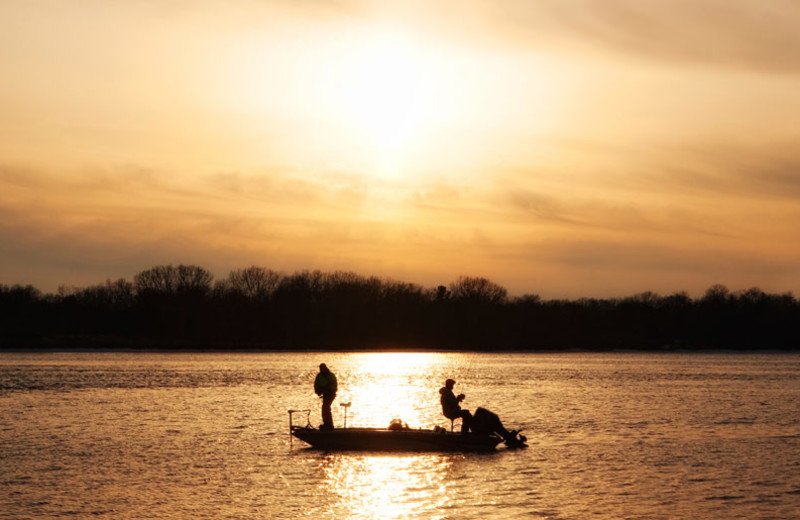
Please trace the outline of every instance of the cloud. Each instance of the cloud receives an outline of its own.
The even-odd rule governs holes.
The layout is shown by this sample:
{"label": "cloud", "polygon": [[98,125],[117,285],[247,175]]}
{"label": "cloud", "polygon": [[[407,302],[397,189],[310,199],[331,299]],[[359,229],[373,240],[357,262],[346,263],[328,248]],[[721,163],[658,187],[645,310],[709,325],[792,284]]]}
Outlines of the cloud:
{"label": "cloud", "polygon": [[651,59],[796,73],[800,70],[800,5],[791,0],[772,0],[768,2],[754,2],[747,0],[697,0],[685,1],[657,0],[644,2],[636,0],[543,0],[538,2],[515,2],[509,11],[521,28],[531,30],[531,38],[541,38],[539,31],[562,42],[581,41],[589,45],[599,45],[623,53]]}
{"label": "cloud", "polygon": [[533,235],[528,241],[513,248],[503,248],[494,259],[494,265],[502,264],[505,268],[502,272],[491,273],[492,278],[512,289],[515,294],[534,293],[547,298],[608,297],[626,296],[644,291],[654,291],[663,295],[685,290],[694,295],[701,295],[711,284],[720,283],[736,290],[757,286],[771,292],[795,291],[800,281],[800,273],[796,268],[799,255],[773,254],[755,247],[743,248],[733,241],[684,241],[680,240],[666,241],[644,236],[610,238],[606,236],[560,236],[539,240]]}
{"label": "cloud", "polygon": [[511,207],[516,209],[523,213],[532,217],[539,221],[579,226],[592,226],[590,222],[578,216],[575,212],[571,212],[567,204],[563,201],[554,196],[522,189],[512,189],[506,193],[506,195]]}
{"label": "cloud", "polygon": [[[705,208],[694,207],[689,203],[664,194],[663,198],[653,196],[649,189],[637,191],[632,189],[627,196],[621,197],[619,192],[609,191],[597,191],[592,194],[587,193],[578,197],[528,192],[520,189],[508,189],[498,193],[497,200],[506,200],[498,206],[503,208],[503,217],[508,225],[523,228],[527,225],[531,233],[537,233],[541,236],[564,236],[576,240],[604,237],[611,240],[621,240],[634,242],[656,238],[665,242],[690,239],[734,239],[741,236],[741,231],[733,230],[723,217]],[[564,193],[570,191],[568,186],[564,186]]]}
{"label": "cloud", "polygon": [[[174,0],[170,2],[151,2],[135,7],[156,16],[196,21],[212,18],[215,22],[256,27],[269,17],[277,14],[291,18],[358,20],[412,28],[448,39],[455,38],[473,45],[493,40],[501,44],[526,42],[535,47],[544,47],[557,52],[572,49],[596,52],[600,48],[639,58],[700,65],[711,65],[788,73],[800,72],[800,4],[792,0],[771,0],[765,3],[746,0],[552,0],[508,0],[492,3],[476,0],[428,2],[409,0],[283,0],[275,2],[248,0],[205,2],[202,9],[189,0]],[[105,3],[99,2],[98,7],[106,9]]]}
{"label": "cloud", "polygon": [[[738,289],[756,284],[767,290],[792,290],[800,280],[800,231],[795,224],[800,218],[800,166],[792,153],[795,143],[750,147],[722,142],[637,150],[597,149],[594,154],[610,154],[596,170],[593,162],[568,164],[559,169],[495,169],[460,183],[379,181],[345,172],[311,172],[295,170],[234,170],[205,176],[133,164],[82,173],[5,166],[0,169],[0,270],[7,278],[0,283],[32,283],[49,292],[60,284],[84,285],[134,273],[160,263],[194,263],[223,276],[232,268],[255,264],[287,271],[305,268],[353,270],[427,284],[441,283],[464,273],[486,276],[508,287],[512,293],[536,292],[545,296],[630,294],[644,290],[700,292],[717,281]],[[583,155],[578,144],[570,155]]]}
{"label": "cloud", "polygon": [[[795,159],[795,143],[747,146],[743,143],[708,142],[625,151],[595,148],[591,155],[610,153],[617,161],[600,160],[602,167],[575,164],[555,173],[521,169],[502,174],[486,196],[486,202],[493,204],[499,214],[494,221],[504,223],[504,234],[493,234],[494,266],[503,265],[505,273],[499,280],[522,290],[546,295],[599,296],[632,294],[643,290],[700,292],[714,282],[740,288],[756,285],[776,291],[793,290],[800,281],[800,246],[800,229],[795,224],[800,218],[800,163]],[[574,149],[562,151],[568,155],[585,156],[580,144],[573,143]]]}
{"label": "cloud", "polygon": [[657,190],[674,196],[691,195],[728,199],[745,199],[762,203],[800,203],[800,163],[796,151],[800,143],[794,140],[765,144],[743,141],[712,141],[667,145],[644,151],[626,174],[628,184],[638,190]]}
{"label": "cloud", "polygon": [[161,263],[195,263],[223,274],[229,269],[255,263],[278,269],[322,268],[347,267],[342,261],[363,265],[366,259],[380,257],[378,249],[392,246],[397,230],[381,220],[365,218],[360,209],[365,197],[362,184],[353,176],[341,173],[303,176],[277,172],[224,173],[205,177],[188,175],[146,166],[127,165],[119,168],[70,174],[8,166],[0,168],[0,241],[3,245],[0,271],[16,278],[1,283],[17,283],[27,280],[48,291],[63,283],[73,285],[95,283],[109,276],[131,276],[140,270]]}
{"label": "cloud", "polygon": [[505,192],[505,201],[517,202],[512,206],[543,216],[556,211],[561,200],[618,194],[633,202],[648,194],[660,195],[664,200],[685,197],[735,198],[792,202],[800,198],[800,160],[796,152],[800,144],[800,136],[785,135],[783,139],[762,140],[759,135],[743,135],[737,138],[710,138],[696,137],[690,140],[681,134],[675,134],[671,139],[653,142],[633,143],[625,146],[578,140],[559,140],[548,144],[552,155],[564,158],[554,165],[543,167],[535,165],[493,171],[496,186]]}

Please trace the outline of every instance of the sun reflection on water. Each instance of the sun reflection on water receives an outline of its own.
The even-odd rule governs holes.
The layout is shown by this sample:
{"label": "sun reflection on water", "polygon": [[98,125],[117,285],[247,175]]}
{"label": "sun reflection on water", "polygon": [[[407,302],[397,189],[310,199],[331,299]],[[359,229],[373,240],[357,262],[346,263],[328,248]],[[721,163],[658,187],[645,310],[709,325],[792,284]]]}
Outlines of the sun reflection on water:
{"label": "sun reflection on water", "polygon": [[394,456],[386,455],[330,455],[321,460],[321,468],[326,478],[320,483],[323,492],[336,498],[331,507],[337,518],[406,518],[410,516],[435,518],[435,512],[445,510],[449,501],[447,473],[452,465],[452,458],[440,455],[413,455],[407,454]]}
{"label": "sun reflection on water", "polygon": [[422,371],[438,362],[436,354],[417,352],[383,352],[381,353],[368,353],[357,355],[356,360],[359,370],[372,373],[385,375],[388,374],[418,374]]}
{"label": "sun reflection on water", "polygon": [[[441,422],[438,407],[438,382],[433,374],[437,364],[436,355],[427,353],[370,353],[354,356],[352,370],[340,377],[340,393],[337,399],[339,404],[349,402],[353,405],[348,411],[348,426],[386,427],[392,419],[399,418],[414,428],[422,427],[428,428]],[[338,423],[342,422],[343,414],[341,408]]]}
{"label": "sun reflection on water", "polygon": [[[321,477],[319,484],[319,492],[329,498],[324,510],[316,510],[312,514],[335,518],[444,518],[443,512],[452,509],[454,492],[452,487],[458,482],[452,478],[453,464],[460,459],[461,455],[404,453],[398,454],[345,452],[324,454],[318,460]],[[453,360],[434,353],[357,353],[331,360],[329,366],[336,371],[339,382],[339,393],[335,405],[334,420],[338,427],[343,426],[344,410],[336,404],[351,403],[347,411],[347,427],[387,427],[392,419],[399,418],[413,428],[431,428],[435,425],[446,426],[450,423],[441,414],[438,390],[442,385],[446,374],[451,374],[457,363]]]}

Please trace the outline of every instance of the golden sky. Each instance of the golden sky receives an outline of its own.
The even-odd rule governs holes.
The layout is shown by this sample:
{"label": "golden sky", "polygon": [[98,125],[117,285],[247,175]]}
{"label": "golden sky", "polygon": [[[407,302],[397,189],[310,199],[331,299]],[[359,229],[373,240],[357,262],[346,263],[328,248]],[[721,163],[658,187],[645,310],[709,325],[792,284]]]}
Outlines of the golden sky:
{"label": "golden sky", "polygon": [[301,269],[348,270],[432,286],[466,275],[488,277],[516,295],[535,293],[545,297],[622,296],[650,290],[665,294],[684,290],[695,296],[717,282],[734,290],[757,286],[769,292],[800,291],[800,4],[793,0],[511,0],[507,1],[137,0],[3,0],[0,13],[0,284],[30,283],[48,292],[64,285],[90,285],[168,262],[203,265],[221,278],[231,269],[257,265],[289,272]]}

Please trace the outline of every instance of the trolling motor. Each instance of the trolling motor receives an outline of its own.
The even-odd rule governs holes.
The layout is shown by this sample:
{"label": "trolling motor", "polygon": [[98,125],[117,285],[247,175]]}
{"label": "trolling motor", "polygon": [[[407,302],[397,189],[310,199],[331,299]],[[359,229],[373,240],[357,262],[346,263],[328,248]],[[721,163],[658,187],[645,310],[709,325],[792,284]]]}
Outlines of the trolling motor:
{"label": "trolling motor", "polygon": [[347,411],[350,406],[351,406],[351,402],[346,402],[348,403],[340,403],[340,406],[344,408],[344,428],[348,427],[347,426]]}

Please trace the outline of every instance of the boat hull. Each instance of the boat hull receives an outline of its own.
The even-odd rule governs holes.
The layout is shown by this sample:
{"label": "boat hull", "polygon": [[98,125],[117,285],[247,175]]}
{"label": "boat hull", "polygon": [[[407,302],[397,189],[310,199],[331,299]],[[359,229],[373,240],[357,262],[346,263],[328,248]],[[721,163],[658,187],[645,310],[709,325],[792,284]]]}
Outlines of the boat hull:
{"label": "boat hull", "polygon": [[331,451],[349,450],[368,451],[417,451],[440,452],[493,451],[503,439],[494,435],[486,435],[466,434],[418,429],[391,430],[382,428],[339,428],[331,430],[322,430],[306,427],[292,427],[291,434],[314,448]]}

